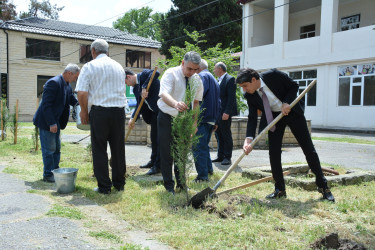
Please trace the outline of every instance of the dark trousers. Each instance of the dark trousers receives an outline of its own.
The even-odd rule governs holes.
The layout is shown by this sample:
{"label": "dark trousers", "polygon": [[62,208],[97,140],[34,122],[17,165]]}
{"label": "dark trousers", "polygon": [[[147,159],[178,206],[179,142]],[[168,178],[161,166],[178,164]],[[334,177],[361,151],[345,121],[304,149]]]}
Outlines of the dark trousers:
{"label": "dark trousers", "polygon": [[210,157],[209,144],[214,126],[208,123],[202,123],[198,126],[198,130],[196,134],[199,138],[199,139],[198,143],[194,149],[193,147],[193,153],[197,174],[197,179],[200,180],[208,180],[208,174],[209,172],[213,173],[212,162]]}
{"label": "dark trousers", "polygon": [[[172,131],[171,122],[172,124],[172,117],[169,115],[159,110],[158,117],[158,133],[159,141],[160,161],[160,165],[164,183],[164,187],[168,190],[174,190],[175,183],[173,179],[172,169],[173,165],[173,158],[171,152],[171,146],[173,142]],[[177,186],[181,186],[179,179],[179,172],[176,166],[174,168],[175,177],[177,182]]]}
{"label": "dark trousers", "polygon": [[[291,131],[297,140],[304,153],[309,166],[312,171],[316,177],[316,183],[319,188],[327,188],[327,181],[323,174],[317,152],[316,152],[311,138],[307,126],[305,117],[296,113],[292,111],[288,116],[284,116],[276,125],[276,128],[274,132],[268,131],[269,145],[269,151],[270,161],[272,172],[273,177],[275,181],[275,188],[281,190],[285,190],[285,185],[284,178],[282,172],[281,156],[282,150],[281,152],[282,141],[286,125],[288,125]],[[275,117],[280,113],[273,113],[273,116]]]}
{"label": "dark trousers", "polygon": [[[123,108],[112,107],[108,108],[97,106],[92,106],[90,113],[90,120],[91,142],[93,159],[94,173],[97,180],[100,191],[110,191],[113,183],[114,187],[119,190],[123,188],[125,184],[125,175],[126,171],[125,158],[125,144],[124,140],[125,136],[125,113]],[[112,161],[112,183],[109,175],[107,148],[107,142],[109,143]]]}
{"label": "dark trousers", "polygon": [[225,158],[230,160],[232,158],[233,142],[231,130],[231,125],[232,117],[230,116],[228,120],[222,120],[220,119],[218,123],[218,127],[215,133],[215,136],[217,140],[218,144],[218,151],[217,156],[220,160]]}
{"label": "dark trousers", "polygon": [[160,156],[158,138],[158,130],[157,125],[158,121],[157,120],[158,116],[158,112],[153,112],[152,117],[151,124],[151,133],[150,131],[151,143],[152,150],[151,157],[151,161],[156,168],[159,169],[160,169]]}

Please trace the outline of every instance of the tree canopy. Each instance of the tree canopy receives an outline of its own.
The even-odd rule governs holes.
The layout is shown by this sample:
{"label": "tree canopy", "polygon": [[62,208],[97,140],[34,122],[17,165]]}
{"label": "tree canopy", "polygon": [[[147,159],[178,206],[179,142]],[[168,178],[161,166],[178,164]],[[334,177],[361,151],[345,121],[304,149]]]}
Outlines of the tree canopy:
{"label": "tree canopy", "polygon": [[[172,55],[168,51],[171,46],[176,46],[183,47],[186,40],[191,41],[191,38],[185,36],[184,29],[190,32],[197,31],[205,34],[206,36],[207,43],[202,44],[202,49],[213,47],[220,42],[223,48],[240,46],[242,41],[242,21],[234,22],[220,27],[216,27],[226,23],[241,18],[242,14],[242,8],[237,4],[235,0],[219,0],[215,2],[211,0],[192,0],[188,1],[184,0],[172,0],[174,6],[168,11],[166,20],[161,23],[161,34],[162,42],[161,53],[169,57]],[[207,5],[194,11],[194,9],[206,4]],[[175,38],[183,37],[180,39],[175,39]]]}
{"label": "tree canopy", "polygon": [[63,11],[64,6],[58,8],[56,4],[52,5],[49,1],[50,0],[43,0],[40,2],[37,0],[30,0],[29,7],[28,11],[20,13],[19,18],[36,17],[46,18],[53,19],[57,20],[59,17],[59,13],[62,9]]}
{"label": "tree canopy", "polygon": [[6,21],[15,19],[17,15],[16,8],[16,7],[13,3],[8,1],[9,0],[3,0],[1,1],[0,2],[0,6],[1,4],[0,11],[0,18],[2,21]]}
{"label": "tree canopy", "polygon": [[132,9],[126,13],[125,13],[123,17],[117,19],[113,24],[114,28],[144,37],[153,39],[154,40],[161,41],[160,26],[160,21],[164,18],[164,14],[157,12],[151,15],[153,9],[149,7],[143,7],[140,9]]}

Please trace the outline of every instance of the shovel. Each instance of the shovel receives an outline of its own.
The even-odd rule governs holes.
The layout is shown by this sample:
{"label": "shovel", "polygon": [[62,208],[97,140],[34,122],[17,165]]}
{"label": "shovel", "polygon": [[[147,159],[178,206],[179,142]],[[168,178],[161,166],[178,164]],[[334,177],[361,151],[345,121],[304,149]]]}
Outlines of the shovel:
{"label": "shovel", "polygon": [[[134,116],[133,121],[132,123],[134,124],[137,119],[138,116],[143,104],[145,100],[146,99],[142,97],[142,98],[138,107]],[[146,90],[146,92],[148,92],[154,77],[156,73],[158,67],[155,67],[153,72],[148,83]],[[126,142],[132,130],[132,128],[129,128],[126,135],[125,139],[125,143]]]}
{"label": "shovel", "polygon": [[[212,189],[208,187],[195,195],[192,197],[189,203],[190,204],[195,208],[198,208],[202,206],[204,202],[208,199],[206,198],[212,197],[214,196],[217,190],[227,178],[232,171],[234,170],[245,155],[244,151],[241,156],[233,163],[225,173],[223,176]],[[250,144],[253,149],[254,145],[284,116],[281,112],[266,128],[264,128],[262,132],[258,134],[258,135]],[[316,84],[316,79],[309,84],[306,88],[290,105],[292,109],[312,87]]]}

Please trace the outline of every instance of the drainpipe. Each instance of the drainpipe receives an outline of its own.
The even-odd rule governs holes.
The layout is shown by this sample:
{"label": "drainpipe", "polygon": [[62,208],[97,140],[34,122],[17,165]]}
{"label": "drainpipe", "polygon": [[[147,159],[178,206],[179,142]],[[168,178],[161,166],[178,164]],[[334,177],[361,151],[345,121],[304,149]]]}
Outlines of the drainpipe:
{"label": "drainpipe", "polygon": [[5,28],[4,30],[3,28],[3,30],[6,35],[6,40],[7,54],[6,52],[7,56],[7,91],[6,89],[7,93],[7,98],[6,102],[8,109],[9,107],[9,44],[8,33]]}

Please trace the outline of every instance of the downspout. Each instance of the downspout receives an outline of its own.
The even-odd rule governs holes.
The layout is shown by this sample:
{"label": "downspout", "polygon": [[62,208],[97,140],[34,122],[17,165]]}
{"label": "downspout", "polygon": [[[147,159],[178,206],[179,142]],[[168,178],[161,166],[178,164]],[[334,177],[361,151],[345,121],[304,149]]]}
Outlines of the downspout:
{"label": "downspout", "polygon": [[7,106],[9,109],[9,44],[8,33],[5,28],[3,30],[6,35],[6,47],[7,53],[6,51],[7,57],[7,91],[6,89],[7,93]]}

